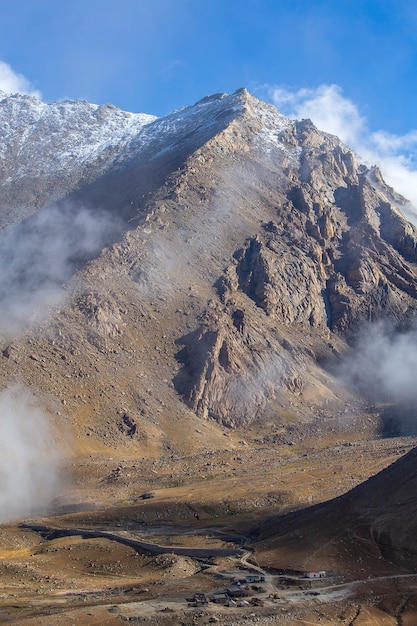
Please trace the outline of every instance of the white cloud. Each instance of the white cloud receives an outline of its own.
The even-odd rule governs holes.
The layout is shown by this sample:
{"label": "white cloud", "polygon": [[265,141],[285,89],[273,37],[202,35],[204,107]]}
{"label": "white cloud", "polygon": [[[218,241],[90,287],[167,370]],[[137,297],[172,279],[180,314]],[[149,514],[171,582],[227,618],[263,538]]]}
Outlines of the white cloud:
{"label": "white cloud", "polygon": [[319,129],[336,135],[345,143],[352,147],[362,160],[368,164],[379,166],[387,183],[413,203],[407,212],[407,217],[417,224],[417,130],[412,130],[404,135],[395,135],[382,130],[373,132],[369,129],[366,118],[361,115],[357,105],[344,95],[340,86],[323,84],[315,89],[306,88],[295,90],[277,86],[267,86],[262,89],[283,114],[296,119],[310,118]]}
{"label": "white cloud", "polygon": [[273,87],[271,93],[274,104],[284,113],[297,119],[310,118],[319,129],[337,135],[344,143],[354,144],[363,132],[365,121],[360,115],[356,106],[349,100],[343,96],[340,88],[336,85],[322,85],[315,89],[301,89],[297,91],[291,91],[285,88]]}
{"label": "white cloud", "polygon": [[0,60],[0,90],[8,94],[12,94],[19,93],[37,97],[37,98],[41,99],[41,94],[39,90],[34,89],[30,82],[22,75],[15,72],[10,65]]}

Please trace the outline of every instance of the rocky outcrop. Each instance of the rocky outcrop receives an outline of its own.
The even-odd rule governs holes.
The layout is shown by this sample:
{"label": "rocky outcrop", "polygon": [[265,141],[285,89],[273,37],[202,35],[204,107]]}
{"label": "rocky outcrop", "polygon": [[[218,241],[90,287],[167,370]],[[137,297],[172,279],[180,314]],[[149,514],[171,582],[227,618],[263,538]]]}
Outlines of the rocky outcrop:
{"label": "rocky outcrop", "polygon": [[[271,236],[264,238],[257,236],[250,240],[246,248],[241,254],[236,269],[238,288],[245,293],[261,308],[269,315],[276,317],[280,322],[289,325],[296,323],[306,322],[313,326],[326,325],[326,312],[322,295],[323,288],[318,269],[312,261],[301,248],[290,247],[278,237]],[[228,282],[227,287],[230,291],[232,285]]]}
{"label": "rocky outcrop", "polygon": [[126,313],[118,306],[115,299],[109,293],[105,296],[95,293],[85,293],[78,298],[78,306],[80,310],[84,315],[89,328],[87,336],[89,342],[98,349],[102,350],[107,348],[109,336],[113,338],[121,335],[122,331],[121,327],[122,323],[122,312]]}
{"label": "rocky outcrop", "polygon": [[277,339],[271,341],[243,310],[231,307],[225,308],[212,302],[209,309],[201,316],[199,329],[179,341],[184,347],[178,354],[178,358],[183,365],[183,369],[175,381],[178,389],[187,399],[192,409],[201,417],[214,419],[229,427],[237,427],[248,424],[261,416],[267,403],[275,399],[276,393],[299,393],[304,385],[297,365],[297,361],[288,345],[284,347]]}

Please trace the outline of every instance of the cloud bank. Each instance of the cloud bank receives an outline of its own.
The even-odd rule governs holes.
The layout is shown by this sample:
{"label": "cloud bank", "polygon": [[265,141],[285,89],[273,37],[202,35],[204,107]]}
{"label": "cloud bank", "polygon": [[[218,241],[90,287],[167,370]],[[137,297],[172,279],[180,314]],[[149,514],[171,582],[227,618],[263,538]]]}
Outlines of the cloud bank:
{"label": "cloud bank", "polygon": [[22,75],[15,72],[10,65],[3,61],[0,61],[0,90],[8,94],[13,94],[18,93],[33,96],[41,100],[41,92],[33,88],[30,82]]}
{"label": "cloud bank", "polygon": [[366,118],[361,115],[356,104],[343,95],[342,89],[337,85],[322,84],[315,89],[305,88],[297,90],[276,86],[263,87],[262,91],[266,92],[268,99],[272,101],[283,114],[296,119],[310,118],[319,129],[338,136],[342,141],[352,147],[361,159],[370,165],[378,165],[383,173],[385,180],[398,192],[405,196],[414,206],[407,207],[407,218],[417,225],[417,130],[412,130],[404,135],[395,135],[382,130],[374,132],[369,129]]}
{"label": "cloud bank", "polygon": [[54,451],[52,436],[46,415],[29,392],[20,386],[15,386],[0,393],[0,523],[8,522],[41,511],[58,491],[58,458]]}
{"label": "cloud bank", "polygon": [[341,371],[348,380],[362,387],[369,395],[403,404],[416,403],[417,399],[417,388],[415,382],[415,373],[417,369],[417,330],[413,329],[406,332],[397,332],[393,326],[386,322],[379,322],[362,328],[356,340],[354,349],[344,363]]}

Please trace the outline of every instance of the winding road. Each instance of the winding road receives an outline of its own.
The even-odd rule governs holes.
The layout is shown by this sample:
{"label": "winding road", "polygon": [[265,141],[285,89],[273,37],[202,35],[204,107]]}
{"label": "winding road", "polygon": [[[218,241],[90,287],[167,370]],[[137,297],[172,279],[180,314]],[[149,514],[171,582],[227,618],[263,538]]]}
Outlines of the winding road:
{"label": "winding road", "polygon": [[42,525],[22,524],[20,528],[25,528],[39,533],[45,539],[52,540],[64,537],[75,536],[79,536],[82,538],[103,538],[123,544],[135,549],[139,553],[146,552],[154,554],[172,554],[197,558],[223,557],[230,556],[238,556],[242,551],[242,547],[218,548],[195,548],[180,546],[165,546],[155,543],[127,537],[117,533],[97,530],[92,530],[73,528],[56,528]]}

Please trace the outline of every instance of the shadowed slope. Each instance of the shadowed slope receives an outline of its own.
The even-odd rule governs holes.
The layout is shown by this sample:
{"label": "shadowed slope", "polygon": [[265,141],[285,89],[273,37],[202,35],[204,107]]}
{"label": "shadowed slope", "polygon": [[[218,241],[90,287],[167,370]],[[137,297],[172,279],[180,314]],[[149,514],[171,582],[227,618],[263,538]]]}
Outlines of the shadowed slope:
{"label": "shadowed slope", "polygon": [[260,559],[278,567],[291,566],[300,569],[330,568],[364,577],[370,574],[385,573],[393,574],[396,570],[415,571],[417,564],[417,503],[415,495],[417,491],[417,448],[410,452],[376,475],[344,495],[331,501],[275,519],[269,520],[261,527],[257,553],[259,548]]}

